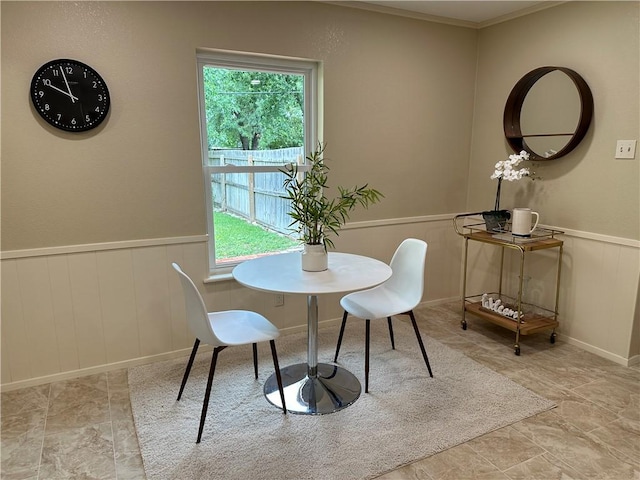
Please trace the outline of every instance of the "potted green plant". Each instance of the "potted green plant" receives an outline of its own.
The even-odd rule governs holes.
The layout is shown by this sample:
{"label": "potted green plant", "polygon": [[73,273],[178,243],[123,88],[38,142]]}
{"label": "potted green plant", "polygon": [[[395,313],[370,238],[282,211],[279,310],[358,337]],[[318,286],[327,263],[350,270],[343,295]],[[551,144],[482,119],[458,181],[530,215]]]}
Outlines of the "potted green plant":
{"label": "potted green plant", "polygon": [[349,189],[338,187],[339,196],[330,199],[326,195],[329,169],[323,157],[325,146],[319,143],[317,149],[306,157],[310,168],[306,173],[299,172],[298,165],[293,164],[280,171],[286,176],[283,184],[286,194],[280,197],[291,201],[291,210],[287,213],[292,219],[289,228],[298,234],[299,238],[304,242],[302,258],[302,269],[309,271],[320,271],[328,269],[327,247],[335,247],[329,235],[338,235],[338,231],[346,222],[351,211],[359,205],[365,208],[384,197],[377,189],[369,188],[367,184]]}

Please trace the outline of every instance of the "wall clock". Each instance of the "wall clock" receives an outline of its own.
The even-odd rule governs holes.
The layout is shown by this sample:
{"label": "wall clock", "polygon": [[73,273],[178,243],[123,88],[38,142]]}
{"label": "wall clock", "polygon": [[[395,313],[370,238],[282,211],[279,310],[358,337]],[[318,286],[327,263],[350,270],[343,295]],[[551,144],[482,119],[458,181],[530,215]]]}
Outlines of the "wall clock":
{"label": "wall clock", "polygon": [[53,126],[59,129],[72,132],[83,132],[94,128],[101,124],[106,117],[110,106],[110,95],[106,84],[102,77],[91,67],[77,60],[65,59],[55,59],[41,66],[33,76],[31,83],[30,96],[35,109],[43,119]]}

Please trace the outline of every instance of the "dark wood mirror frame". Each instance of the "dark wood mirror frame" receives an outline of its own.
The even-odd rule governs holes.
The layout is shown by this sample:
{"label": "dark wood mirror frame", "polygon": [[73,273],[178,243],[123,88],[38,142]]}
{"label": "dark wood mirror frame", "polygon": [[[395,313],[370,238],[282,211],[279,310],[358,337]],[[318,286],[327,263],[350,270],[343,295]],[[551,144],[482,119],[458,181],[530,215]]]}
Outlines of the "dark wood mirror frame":
{"label": "dark wood mirror frame", "polygon": [[[510,147],[517,153],[525,149],[530,155],[530,160],[552,160],[563,156],[570,152],[579,144],[586,134],[592,119],[594,106],[592,93],[588,85],[578,73],[568,68],[553,66],[545,66],[533,70],[522,77],[516,84],[512,90],[505,105],[503,123],[505,136]],[[560,71],[566,74],[573,82],[577,89],[580,100],[580,117],[574,132],[567,132],[532,135],[523,135],[521,128],[521,110],[526,97],[533,86],[540,78],[554,71]],[[527,136],[535,137],[550,136],[572,136],[564,147],[552,155],[545,157],[531,150],[525,140]]]}

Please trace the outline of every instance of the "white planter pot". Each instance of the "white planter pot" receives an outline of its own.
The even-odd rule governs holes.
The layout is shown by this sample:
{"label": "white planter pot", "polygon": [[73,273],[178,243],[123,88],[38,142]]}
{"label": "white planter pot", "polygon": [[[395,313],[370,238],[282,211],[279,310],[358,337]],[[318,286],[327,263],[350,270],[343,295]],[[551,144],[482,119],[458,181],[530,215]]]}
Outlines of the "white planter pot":
{"label": "white planter pot", "polygon": [[302,270],[306,271],[315,272],[323,271],[328,269],[328,255],[324,246],[325,245],[316,245],[304,244],[304,248],[301,257]]}

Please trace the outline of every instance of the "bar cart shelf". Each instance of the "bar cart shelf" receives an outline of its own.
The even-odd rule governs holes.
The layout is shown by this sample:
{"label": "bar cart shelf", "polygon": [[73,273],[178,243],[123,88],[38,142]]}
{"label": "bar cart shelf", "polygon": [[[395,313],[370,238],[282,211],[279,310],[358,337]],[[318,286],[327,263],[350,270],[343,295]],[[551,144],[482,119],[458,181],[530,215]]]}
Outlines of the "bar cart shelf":
{"label": "bar cart shelf", "polygon": [[[555,330],[559,325],[558,314],[559,290],[563,248],[563,241],[556,237],[563,231],[543,228],[537,228],[530,237],[521,238],[511,235],[509,223],[502,232],[487,232],[480,212],[457,215],[454,219],[455,232],[464,238],[464,260],[461,328],[467,330],[466,312],[515,332],[514,354],[520,355],[520,336],[551,330],[550,342],[555,344],[556,334]],[[511,316],[506,316],[483,305],[482,294],[467,295],[468,241],[473,241],[496,246],[501,248],[499,283],[497,292],[485,293],[494,300],[500,299],[500,303],[517,313]],[[555,305],[553,309],[523,302],[523,287],[525,259],[530,252],[554,248],[558,250],[555,298]],[[505,252],[507,248],[518,253],[520,258],[518,289],[516,298],[503,294],[503,276]]]}

